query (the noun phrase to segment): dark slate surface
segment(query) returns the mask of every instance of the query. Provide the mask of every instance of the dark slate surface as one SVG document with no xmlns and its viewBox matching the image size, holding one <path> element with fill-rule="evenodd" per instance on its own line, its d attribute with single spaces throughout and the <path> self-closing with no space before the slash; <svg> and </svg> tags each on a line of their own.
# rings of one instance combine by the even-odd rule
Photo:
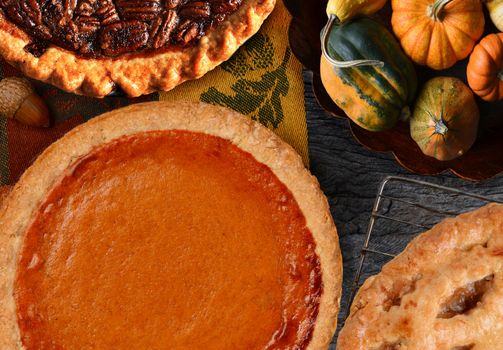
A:
<svg viewBox="0 0 503 350">
<path fill-rule="evenodd" d="M 346 299 L 353 281 L 371 212 L 375 197 L 380 183 L 389 175 L 398 175 L 430 182 L 480 194 L 503 198 L 503 176 L 480 183 L 473 183 L 460 179 L 448 172 L 437 176 L 420 176 L 412 174 L 399 166 L 391 154 L 377 153 L 366 149 L 353 139 L 346 120 L 332 117 L 318 106 L 311 87 L 310 72 L 305 72 L 305 78 L 306 90 L 305 94 L 309 135 L 311 171 L 319 180 L 322 188 L 329 200 L 333 216 L 338 230 L 344 261 L 344 274 L 343 299 Z M 443 206 L 456 211 L 462 210 L 469 204 L 460 200 L 456 202 L 443 198 L 433 197 L 432 201 L 441 200 Z M 410 210 L 404 209 L 400 215 L 404 218 L 411 215 Z M 407 196 L 406 188 L 401 194 Z"/>
</svg>

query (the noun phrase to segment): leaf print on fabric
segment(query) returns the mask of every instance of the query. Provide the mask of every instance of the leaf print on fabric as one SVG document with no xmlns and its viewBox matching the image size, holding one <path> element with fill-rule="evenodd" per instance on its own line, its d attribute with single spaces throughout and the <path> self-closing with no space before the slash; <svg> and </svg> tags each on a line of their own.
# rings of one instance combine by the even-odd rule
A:
<svg viewBox="0 0 503 350">
<path fill-rule="evenodd" d="M 201 101 L 215 104 L 231 108 L 256 120 L 268 127 L 278 128 L 281 123 L 284 119 L 284 113 L 282 105 L 281 98 L 287 96 L 290 86 L 286 72 L 287 66 L 291 56 L 291 50 L 287 48 L 282 62 L 279 67 L 271 71 L 264 73 L 258 80 L 244 78 L 246 73 L 266 68 L 272 65 L 272 52 L 274 51 L 270 39 L 263 35 L 259 35 L 257 39 L 250 46 L 245 49 L 245 54 L 241 53 L 231 62 L 225 65 L 224 69 L 235 76 L 239 78 L 231 87 L 235 95 L 227 95 L 213 87 L 211 87 L 201 95 Z"/>
<path fill-rule="evenodd" d="M 248 41 L 248 43 L 229 60 L 225 62 L 221 65 L 222 69 L 232 74 L 236 77 L 241 78 L 245 77 L 248 72 L 260 69 L 266 69 L 273 65 L 274 50 L 274 46 L 271 40 L 268 36 L 258 33 Z"/>
</svg>

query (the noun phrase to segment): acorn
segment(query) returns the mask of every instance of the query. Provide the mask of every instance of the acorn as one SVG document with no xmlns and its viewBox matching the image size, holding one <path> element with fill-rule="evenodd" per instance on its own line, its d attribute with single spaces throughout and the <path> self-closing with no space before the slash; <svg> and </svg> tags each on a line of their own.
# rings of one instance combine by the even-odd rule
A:
<svg viewBox="0 0 503 350">
<path fill-rule="evenodd" d="M 48 127 L 50 124 L 49 112 L 47 106 L 40 96 L 36 94 L 31 83 L 26 79 L 18 77 L 9 77 L 0 81 L 0 115 L 5 117 L 14 119 L 28 126 L 41 127 Z"/>
</svg>

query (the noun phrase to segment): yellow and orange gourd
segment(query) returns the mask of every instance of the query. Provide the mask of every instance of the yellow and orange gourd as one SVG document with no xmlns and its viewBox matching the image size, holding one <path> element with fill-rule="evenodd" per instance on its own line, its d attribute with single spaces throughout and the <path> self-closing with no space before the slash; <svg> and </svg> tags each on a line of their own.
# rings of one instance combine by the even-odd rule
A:
<svg viewBox="0 0 503 350">
<path fill-rule="evenodd" d="M 490 15 L 492 21 L 497 28 L 501 31 L 503 31 L 503 0 L 486 0 L 485 3 Z"/>
<path fill-rule="evenodd" d="M 466 153 L 473 145 L 477 137 L 479 118 L 479 111 L 472 92 L 460 79 L 449 77 L 437 77 L 427 82 L 420 93 L 410 122 L 411 135 L 424 154 L 442 161 L 452 160 Z"/>
<path fill-rule="evenodd" d="M 330 0 L 327 5 L 327 12 L 328 16 L 336 16 L 338 22 L 343 23 L 352 18 L 356 16 L 366 15 L 370 15 L 378 11 L 386 4 L 387 0 Z"/>
</svg>

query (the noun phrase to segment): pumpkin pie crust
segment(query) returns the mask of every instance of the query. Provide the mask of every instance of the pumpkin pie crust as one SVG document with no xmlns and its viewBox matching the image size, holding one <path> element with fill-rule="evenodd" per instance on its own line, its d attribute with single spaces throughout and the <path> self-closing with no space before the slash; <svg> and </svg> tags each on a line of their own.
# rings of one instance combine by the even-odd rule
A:
<svg viewBox="0 0 503 350">
<path fill-rule="evenodd" d="M 360 289 L 351 307 L 351 313 L 339 335 L 337 349 L 344 350 L 421 350 L 425 349 L 448 350 L 485 350 L 500 349 L 503 342 L 503 205 L 492 204 L 478 210 L 445 220 L 412 241 L 403 253 L 384 266 L 381 273 L 366 280 Z"/>
<path fill-rule="evenodd" d="M 230 110 L 204 104 L 155 102 L 135 105 L 108 113 L 76 128 L 47 149 L 25 173 L 9 195 L 0 213 L 0 345 L 2 349 L 140 348 L 277 349 L 326 349 L 335 330 L 341 292 L 342 265 L 336 230 L 326 201 L 315 178 L 310 175 L 293 149 L 264 127 Z"/>
<path fill-rule="evenodd" d="M 56 1 L 48 2 L 3 0 L 0 4 L 0 53 L 4 59 L 30 77 L 52 84 L 65 91 L 96 97 L 104 97 L 118 90 L 134 97 L 160 90 L 167 91 L 186 81 L 199 78 L 229 58 L 248 39 L 257 32 L 264 21 L 273 10 L 276 0 L 226 0 L 186 1 L 174 0 L 164 1 L 100 0 Z M 12 6 L 20 7 L 10 11 Z"/>
</svg>

